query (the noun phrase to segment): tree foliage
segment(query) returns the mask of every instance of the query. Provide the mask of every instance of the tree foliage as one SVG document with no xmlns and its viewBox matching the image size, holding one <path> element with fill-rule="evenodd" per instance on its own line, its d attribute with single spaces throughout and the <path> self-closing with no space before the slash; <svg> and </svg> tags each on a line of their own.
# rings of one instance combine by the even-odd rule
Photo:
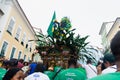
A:
<svg viewBox="0 0 120 80">
<path fill-rule="evenodd" d="M 66 49 L 70 50 L 71 55 L 72 54 L 76 54 L 77 55 L 78 54 L 80 50 L 85 49 L 85 46 L 89 43 L 87 42 L 88 43 L 85 42 L 88 37 L 89 36 L 82 37 L 79 35 L 75 36 L 74 30 L 76 29 L 71 29 L 72 26 L 70 21 L 69 18 L 65 17 L 63 17 L 60 22 L 55 21 L 54 23 L 54 27 L 53 36 L 51 36 L 53 37 L 49 36 L 49 41 L 53 44 L 50 44 L 55 46 L 55 48 L 61 49 L 61 47 L 65 47 L 63 48 Z"/>
</svg>

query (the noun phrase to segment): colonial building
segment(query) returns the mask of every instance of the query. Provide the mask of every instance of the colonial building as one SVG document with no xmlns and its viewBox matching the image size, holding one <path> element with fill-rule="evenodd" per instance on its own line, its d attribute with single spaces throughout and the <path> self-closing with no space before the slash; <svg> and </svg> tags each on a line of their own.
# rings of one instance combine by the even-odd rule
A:
<svg viewBox="0 0 120 80">
<path fill-rule="evenodd" d="M 0 55 L 3 56 L 4 56 L 9 59 L 11 58 L 15 58 L 19 59 L 21 58 L 25 60 L 26 61 L 31 60 L 31 56 L 34 51 L 36 44 L 34 41 L 32 42 L 28 41 L 30 40 L 36 40 L 37 38 L 35 36 L 35 32 L 32 27 L 30 23 L 22 9 L 19 4 L 17 0 L 0 0 L 0 31 L 1 29 L 0 34 Z M 2 8 L 1 6 L 2 4 Z"/>
<path fill-rule="evenodd" d="M 110 43 L 112 39 L 117 32 L 118 31 L 120 30 L 120 18 L 119 17 L 117 18 L 116 19 L 114 22 L 109 22 L 105 23 L 104 22 L 102 26 L 99 34 L 101 35 L 102 40 L 102 44 L 105 50 L 108 49 L 110 50 Z M 107 25 L 109 26 L 106 26 Z"/>
<path fill-rule="evenodd" d="M 102 43 L 100 43 L 104 46 L 103 47 L 105 50 L 109 48 L 110 42 L 107 37 L 108 33 L 112 26 L 114 22 L 115 21 L 110 21 L 112 22 L 104 22 L 101 27 L 99 34 L 100 36 L 101 34 Z"/>
<path fill-rule="evenodd" d="M 114 36 L 120 29 L 120 17 L 116 18 L 116 19 L 114 23 L 108 33 L 106 37 L 107 37 L 107 38 L 111 43 L 111 41 Z"/>
</svg>

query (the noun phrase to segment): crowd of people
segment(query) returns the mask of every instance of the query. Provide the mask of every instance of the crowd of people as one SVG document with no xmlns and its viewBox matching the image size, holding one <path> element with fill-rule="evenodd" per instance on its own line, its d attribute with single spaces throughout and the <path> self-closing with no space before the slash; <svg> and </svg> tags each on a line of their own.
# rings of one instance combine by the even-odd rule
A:
<svg viewBox="0 0 120 80">
<path fill-rule="evenodd" d="M 87 60 L 87 64 L 81 64 L 76 61 L 78 60 L 73 57 L 71 57 L 68 61 L 68 67 L 66 70 L 63 66 L 59 65 L 53 67 L 52 69 L 47 67 L 41 62 L 31 62 L 33 61 L 26 62 L 22 59 L 18 60 L 13 58 L 14 59 L 7 60 L 3 57 L 0 57 L 0 80 L 120 80 L 120 46 L 120 31 L 118 31 L 118 32 L 114 37 L 111 42 L 110 49 L 111 47 L 111 53 L 107 54 L 104 55 L 103 59 L 99 61 L 97 65 L 93 65 L 91 59 L 89 59 Z"/>
</svg>

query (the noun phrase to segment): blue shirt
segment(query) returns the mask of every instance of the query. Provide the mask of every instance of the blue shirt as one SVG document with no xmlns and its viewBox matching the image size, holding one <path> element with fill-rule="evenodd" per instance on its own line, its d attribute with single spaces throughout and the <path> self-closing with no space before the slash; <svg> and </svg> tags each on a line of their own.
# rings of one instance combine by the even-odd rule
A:
<svg viewBox="0 0 120 80">
<path fill-rule="evenodd" d="M 30 70 L 29 75 L 33 73 L 34 73 L 34 71 L 36 67 L 37 64 L 35 63 L 31 63 L 29 67 L 30 67 Z"/>
</svg>

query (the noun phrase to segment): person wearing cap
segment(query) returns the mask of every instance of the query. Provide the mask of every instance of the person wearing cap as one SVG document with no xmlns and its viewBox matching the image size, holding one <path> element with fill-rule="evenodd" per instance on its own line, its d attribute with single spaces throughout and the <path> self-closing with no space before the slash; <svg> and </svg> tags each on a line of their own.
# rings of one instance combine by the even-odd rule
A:
<svg viewBox="0 0 120 80">
<path fill-rule="evenodd" d="M 115 72 L 117 71 L 117 66 L 115 64 L 115 59 L 113 55 L 114 54 L 109 53 L 105 55 L 103 59 L 103 64 L 104 64 L 106 68 L 103 70 L 101 74 L 103 74 Z"/>
<path fill-rule="evenodd" d="M 89 80 L 120 80 L 120 32 L 119 30 L 112 40 L 110 45 L 111 51 L 115 58 L 115 60 L 117 67 L 117 71 L 112 73 L 103 74 L 98 76 L 91 79 Z"/>
</svg>

